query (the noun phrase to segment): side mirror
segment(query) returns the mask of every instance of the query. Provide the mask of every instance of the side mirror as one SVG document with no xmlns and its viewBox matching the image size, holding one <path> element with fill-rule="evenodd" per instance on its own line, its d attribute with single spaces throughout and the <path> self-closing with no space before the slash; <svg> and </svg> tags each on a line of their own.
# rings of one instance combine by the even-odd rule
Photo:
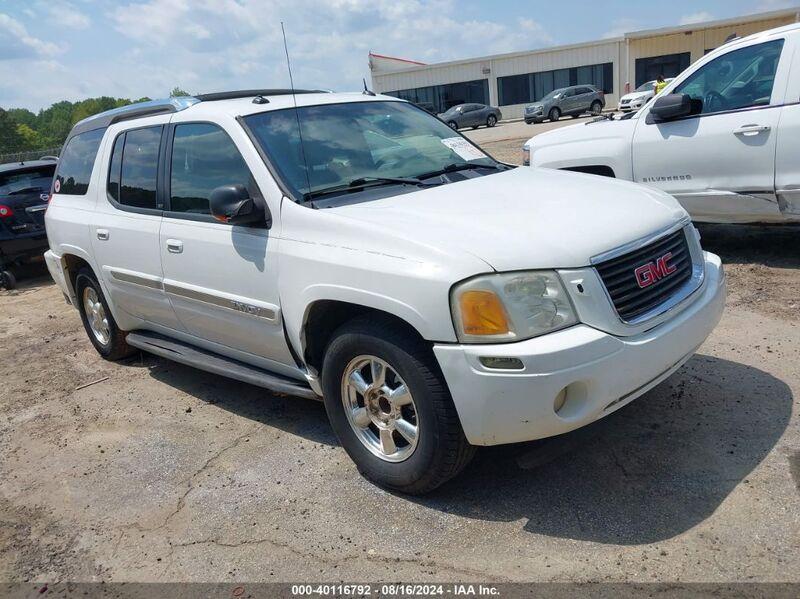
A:
<svg viewBox="0 0 800 599">
<path fill-rule="evenodd" d="M 667 121 L 678 118 L 691 115 L 692 114 L 693 104 L 690 96 L 686 94 L 668 94 L 657 98 L 650 110 L 650 114 L 658 121 Z"/>
<path fill-rule="evenodd" d="M 213 217 L 219 221 L 235 225 L 264 224 L 269 228 L 271 224 L 271 216 L 268 209 L 263 203 L 257 203 L 249 195 L 247 188 L 240 184 L 218 186 L 212 191 L 210 197 L 210 210 Z"/>
</svg>

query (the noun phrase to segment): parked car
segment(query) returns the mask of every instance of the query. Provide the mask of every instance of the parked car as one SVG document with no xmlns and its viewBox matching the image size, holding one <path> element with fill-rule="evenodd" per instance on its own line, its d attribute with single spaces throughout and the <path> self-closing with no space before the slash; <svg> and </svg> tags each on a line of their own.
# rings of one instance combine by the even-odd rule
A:
<svg viewBox="0 0 800 599">
<path fill-rule="evenodd" d="M 652 80 L 641 85 L 632 92 L 622 96 L 618 104 L 618 110 L 624 112 L 635 111 L 640 109 L 648 101 L 655 96 L 655 90 L 656 80 Z M 664 82 L 670 83 L 674 78 L 667 78 Z"/>
<path fill-rule="evenodd" d="M 560 117 L 568 115 L 575 118 L 587 112 L 598 116 L 605 106 L 605 97 L 602 91 L 592 85 L 577 85 L 553 90 L 538 101 L 526 106 L 524 110 L 524 119 L 527 124 L 540 123 L 547 119 L 553 122 L 558 121 Z"/>
<path fill-rule="evenodd" d="M 699 236 L 682 208 L 667 194 L 629 183 L 554 171 L 511 167 L 497 162 L 438 119 L 389 95 L 296 93 L 268 91 L 219 94 L 130 105 L 77 123 L 64 146 L 46 219 L 51 247 L 45 258 L 55 281 L 79 311 L 91 344 L 108 360 L 128 356 L 135 348 L 285 394 L 322 399 L 342 447 L 369 479 L 408 493 L 426 493 L 457 474 L 468 463 L 475 446 L 518 442 L 560 434 L 590 423 L 622 407 L 666 378 L 687 360 L 717 324 L 724 306 L 725 284 L 720 258 L 701 250 Z"/>
<path fill-rule="evenodd" d="M 526 142 L 523 152 L 531 165 L 596 173 L 638 182 L 674 195 L 696 221 L 728 223 L 771 223 L 800 221 L 800 108 L 800 59 L 794 50 L 800 43 L 800 25 L 795 24 L 751 35 L 725 44 L 701 59 L 676 78 L 654 100 L 624 120 L 605 120 L 547 132 Z"/>
<path fill-rule="evenodd" d="M 435 115 L 437 112 L 436 107 L 433 103 L 429 102 L 416 102 L 415 105 L 430 113 Z"/>
<path fill-rule="evenodd" d="M 446 123 L 453 129 L 468 127 L 475 129 L 482 125 L 493 128 L 502 117 L 501 111 L 498 108 L 475 103 L 458 104 L 437 116 Z"/>
<path fill-rule="evenodd" d="M 13 268 L 35 259 L 41 260 L 48 246 L 44 224 L 44 213 L 46 209 L 56 164 L 54 159 L 48 159 L 5 164 L 0 165 L 0 287 L 13 288 L 17 282 Z"/>
</svg>

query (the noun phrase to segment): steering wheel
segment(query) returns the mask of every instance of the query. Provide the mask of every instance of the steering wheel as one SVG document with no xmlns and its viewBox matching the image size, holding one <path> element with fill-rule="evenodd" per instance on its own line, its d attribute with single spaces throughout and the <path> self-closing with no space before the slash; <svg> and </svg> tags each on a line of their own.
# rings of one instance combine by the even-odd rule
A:
<svg viewBox="0 0 800 599">
<path fill-rule="evenodd" d="M 705 95 L 703 102 L 703 112 L 715 112 L 724 109 L 725 105 L 725 98 L 718 92 L 714 90 L 710 90 Z"/>
</svg>

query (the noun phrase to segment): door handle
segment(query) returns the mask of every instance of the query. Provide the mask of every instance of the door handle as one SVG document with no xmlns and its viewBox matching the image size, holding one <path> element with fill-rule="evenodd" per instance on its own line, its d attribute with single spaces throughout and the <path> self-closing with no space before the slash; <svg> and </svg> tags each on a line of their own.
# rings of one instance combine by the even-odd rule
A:
<svg viewBox="0 0 800 599">
<path fill-rule="evenodd" d="M 173 239 L 169 239 L 166 241 L 166 245 L 169 252 L 174 253 L 182 253 L 183 249 L 183 245 L 182 241 Z"/>
<path fill-rule="evenodd" d="M 740 134 L 746 136 L 751 136 L 759 134 L 757 133 L 765 132 L 770 130 L 770 126 L 765 125 L 751 124 L 747 124 L 749 125 L 744 125 L 738 128 L 733 131 L 734 134 Z"/>
<path fill-rule="evenodd" d="M 97 229 L 96 232 L 97 239 L 103 241 L 108 240 L 110 236 L 109 231 L 104 229 Z"/>
</svg>

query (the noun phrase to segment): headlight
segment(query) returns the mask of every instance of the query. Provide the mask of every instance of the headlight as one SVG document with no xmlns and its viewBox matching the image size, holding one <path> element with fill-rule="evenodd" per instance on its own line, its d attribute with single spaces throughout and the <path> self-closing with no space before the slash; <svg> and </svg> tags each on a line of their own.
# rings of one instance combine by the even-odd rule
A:
<svg viewBox="0 0 800 599">
<path fill-rule="evenodd" d="M 530 165 L 530 148 L 526 143 L 523 147 L 523 156 L 522 163 L 525 167 Z"/>
<path fill-rule="evenodd" d="M 457 284 L 451 292 L 451 309 L 458 338 L 462 343 L 491 343 L 520 341 L 570 326 L 577 323 L 577 318 L 564 288 L 557 274 L 552 271 L 531 271 L 483 275 Z"/>
</svg>

